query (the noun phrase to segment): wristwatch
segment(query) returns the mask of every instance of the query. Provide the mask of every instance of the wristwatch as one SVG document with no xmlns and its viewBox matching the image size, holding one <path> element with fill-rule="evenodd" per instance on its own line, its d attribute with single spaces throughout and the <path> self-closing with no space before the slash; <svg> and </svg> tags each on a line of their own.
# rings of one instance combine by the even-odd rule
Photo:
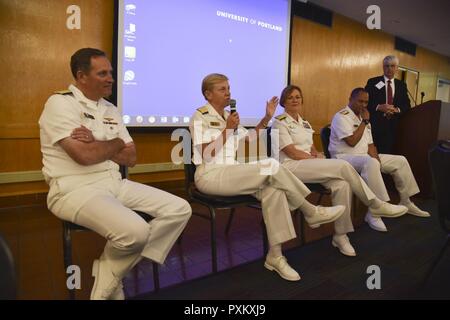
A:
<svg viewBox="0 0 450 320">
<path fill-rule="evenodd" d="M 371 122 L 367 119 L 363 119 L 362 122 L 363 122 L 367 125 Z"/>
</svg>

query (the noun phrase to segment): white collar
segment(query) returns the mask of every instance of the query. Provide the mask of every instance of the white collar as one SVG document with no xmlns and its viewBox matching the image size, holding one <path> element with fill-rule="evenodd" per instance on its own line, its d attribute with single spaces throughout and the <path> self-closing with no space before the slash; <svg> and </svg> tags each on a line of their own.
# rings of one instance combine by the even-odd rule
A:
<svg viewBox="0 0 450 320">
<path fill-rule="evenodd" d="M 388 80 L 391 80 L 391 83 L 394 84 L 394 82 L 395 78 L 391 79 L 390 79 L 384 75 L 383 78 L 384 76 L 384 80 L 386 84 Z"/>
<path fill-rule="evenodd" d="M 107 104 L 103 98 L 97 101 L 92 100 L 87 98 L 80 89 L 75 86 L 76 85 L 71 84 L 68 89 L 72 92 L 75 98 L 80 102 L 90 108 L 97 110 L 100 105 L 104 105 Z"/>
<path fill-rule="evenodd" d="M 229 114 L 230 113 L 226 110 L 224 110 L 224 117 L 222 117 L 212 105 L 208 102 L 206 105 L 206 106 L 208 109 L 209 116 L 210 115 L 215 116 L 223 121 L 227 119 Z"/>
<path fill-rule="evenodd" d="M 298 120 L 294 119 L 291 115 L 286 112 L 284 112 L 284 116 L 285 114 L 289 123 L 290 122 L 302 123 L 303 121 L 302 116 L 301 118 L 300 114 L 296 114 L 298 115 Z"/>
</svg>

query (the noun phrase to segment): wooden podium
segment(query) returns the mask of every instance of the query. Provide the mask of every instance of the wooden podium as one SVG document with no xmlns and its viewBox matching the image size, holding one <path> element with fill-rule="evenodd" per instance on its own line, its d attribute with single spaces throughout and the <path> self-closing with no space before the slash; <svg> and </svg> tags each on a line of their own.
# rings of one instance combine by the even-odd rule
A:
<svg viewBox="0 0 450 320">
<path fill-rule="evenodd" d="M 394 153 L 405 156 L 408 160 L 421 191 L 420 197 L 431 197 L 433 192 L 432 189 L 432 181 L 431 172 L 429 167 L 428 152 L 433 145 L 438 140 L 446 140 L 450 139 L 450 103 L 446 103 L 436 100 L 431 100 L 413 108 L 400 118 L 397 129 L 396 138 L 396 143 L 394 147 Z"/>
</svg>

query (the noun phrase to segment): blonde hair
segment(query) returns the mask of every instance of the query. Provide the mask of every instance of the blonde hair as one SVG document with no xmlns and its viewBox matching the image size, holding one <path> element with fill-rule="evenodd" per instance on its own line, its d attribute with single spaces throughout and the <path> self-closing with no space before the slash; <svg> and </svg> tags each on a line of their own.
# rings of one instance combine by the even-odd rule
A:
<svg viewBox="0 0 450 320">
<path fill-rule="evenodd" d="M 218 82 L 228 81 L 229 79 L 225 75 L 217 73 L 213 73 L 208 75 L 203 79 L 202 84 L 202 93 L 206 100 L 206 97 L 205 92 L 207 91 L 211 91 L 215 84 L 220 83 Z"/>
</svg>

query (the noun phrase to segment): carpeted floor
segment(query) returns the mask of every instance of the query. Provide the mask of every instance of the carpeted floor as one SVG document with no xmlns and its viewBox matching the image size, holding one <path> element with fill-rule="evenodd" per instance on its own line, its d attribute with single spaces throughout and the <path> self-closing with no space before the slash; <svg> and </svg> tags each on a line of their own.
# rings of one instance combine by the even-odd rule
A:
<svg viewBox="0 0 450 320">
<path fill-rule="evenodd" d="M 394 219 L 383 219 L 390 232 L 382 233 L 372 230 L 365 224 L 349 235 L 352 243 L 358 253 L 356 257 L 345 257 L 331 246 L 331 239 L 327 238 L 285 252 L 289 262 L 303 277 L 299 282 L 288 282 L 264 268 L 262 259 L 252 262 L 218 273 L 170 287 L 165 288 L 158 292 L 137 296 L 136 299 L 176 299 L 191 300 L 214 299 L 218 300 L 277 299 L 425 299 L 450 299 L 450 247 L 424 286 L 421 286 L 427 272 L 448 238 L 439 225 L 436 204 L 432 201 L 421 203 L 421 207 L 432 212 L 432 218 L 420 218 L 409 215 Z M 381 289 L 368 289 L 367 282 L 373 283 L 373 272 L 367 273 L 368 266 L 376 266 L 380 268 L 380 281 Z"/>
</svg>

